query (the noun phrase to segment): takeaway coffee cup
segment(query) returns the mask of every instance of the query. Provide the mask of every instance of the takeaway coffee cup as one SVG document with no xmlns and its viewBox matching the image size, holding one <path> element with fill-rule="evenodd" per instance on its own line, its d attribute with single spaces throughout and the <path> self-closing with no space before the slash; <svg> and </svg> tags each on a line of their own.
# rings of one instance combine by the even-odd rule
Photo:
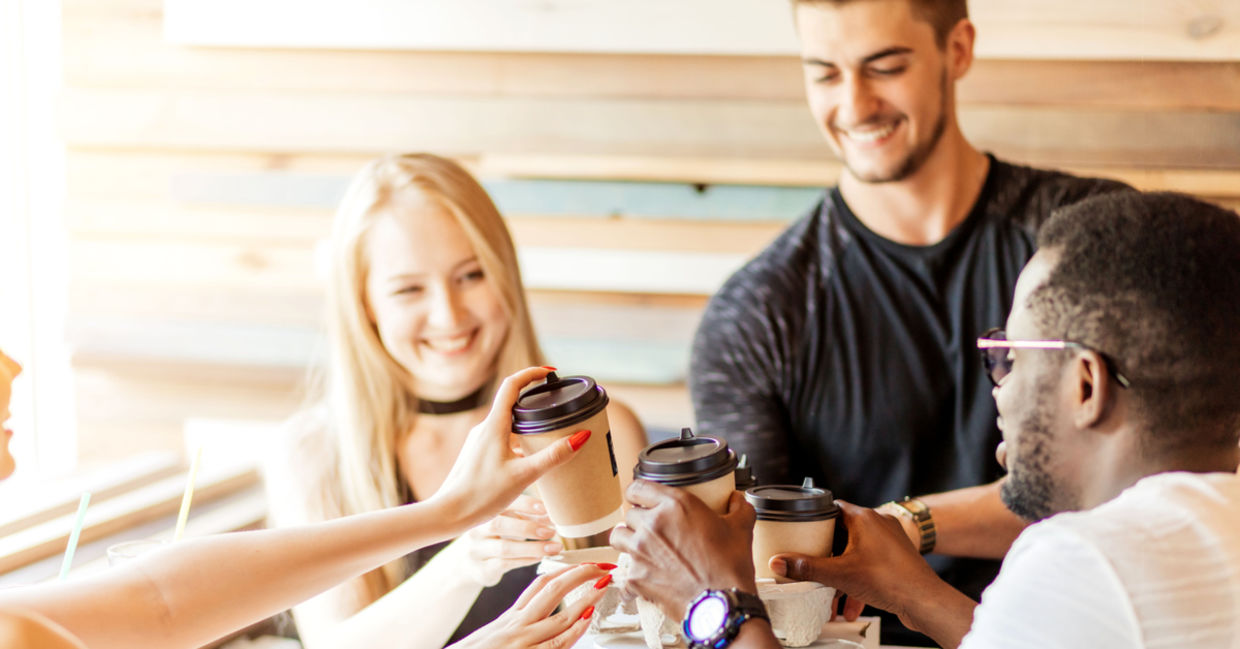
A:
<svg viewBox="0 0 1240 649">
<path fill-rule="evenodd" d="M 814 486 L 812 478 L 806 478 L 801 486 L 791 485 L 773 485 L 750 488 L 745 493 L 746 500 L 755 508 L 757 519 L 754 530 L 753 555 L 757 578 L 773 578 L 782 583 L 792 581 L 775 575 L 769 568 L 769 560 L 773 555 L 786 552 L 822 557 L 830 556 L 836 519 L 840 513 L 830 491 Z"/>
<path fill-rule="evenodd" d="M 735 489 L 734 471 L 738 463 L 735 454 L 723 440 L 708 436 L 696 437 L 689 428 L 683 428 L 680 437 L 666 440 L 648 446 L 639 454 L 638 463 L 634 470 L 634 477 L 688 490 L 702 500 L 716 512 L 725 514 L 731 494 Z"/>
<path fill-rule="evenodd" d="M 571 460 L 542 476 L 535 484 L 549 515 L 567 549 L 607 545 L 609 530 L 622 520 L 622 498 L 606 410 L 609 400 L 605 390 L 588 376 L 559 377 L 553 372 L 547 375 L 545 383 L 522 391 L 513 409 L 513 431 L 518 434 L 522 448 L 527 454 L 539 451 L 562 438 L 581 430 L 590 430 L 592 434 Z"/>
</svg>

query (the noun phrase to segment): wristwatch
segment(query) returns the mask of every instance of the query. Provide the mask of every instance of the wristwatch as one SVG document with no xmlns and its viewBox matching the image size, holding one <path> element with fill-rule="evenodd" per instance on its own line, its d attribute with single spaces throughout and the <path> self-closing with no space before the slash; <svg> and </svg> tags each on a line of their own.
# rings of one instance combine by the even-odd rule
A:
<svg viewBox="0 0 1240 649">
<path fill-rule="evenodd" d="M 721 649 L 728 646 L 737 636 L 743 623 L 755 617 L 770 621 L 765 606 L 759 596 L 733 588 L 728 590 L 704 590 L 688 607 L 682 627 L 691 649 Z"/>
<path fill-rule="evenodd" d="M 900 501 L 890 501 L 882 506 L 898 515 L 913 521 L 919 533 L 919 552 L 923 555 L 933 552 L 937 539 L 937 534 L 934 521 L 929 507 L 919 500 L 907 497 Z"/>
</svg>

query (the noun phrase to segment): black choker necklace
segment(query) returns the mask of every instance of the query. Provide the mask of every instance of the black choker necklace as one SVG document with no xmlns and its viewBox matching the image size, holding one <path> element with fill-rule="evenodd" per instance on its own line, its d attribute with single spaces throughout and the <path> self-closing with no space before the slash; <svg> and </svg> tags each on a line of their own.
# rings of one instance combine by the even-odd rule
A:
<svg viewBox="0 0 1240 649">
<path fill-rule="evenodd" d="M 423 414 L 438 415 L 454 414 L 475 409 L 489 403 L 491 383 L 488 382 L 474 392 L 458 400 L 447 402 L 422 399 L 418 400 L 418 411 Z"/>
</svg>

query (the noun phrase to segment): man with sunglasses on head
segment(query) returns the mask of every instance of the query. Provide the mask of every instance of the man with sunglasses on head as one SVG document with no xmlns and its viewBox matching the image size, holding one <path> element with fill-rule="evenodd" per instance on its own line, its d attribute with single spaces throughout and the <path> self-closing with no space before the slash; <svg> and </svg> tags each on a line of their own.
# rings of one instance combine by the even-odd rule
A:
<svg viewBox="0 0 1240 649">
<path fill-rule="evenodd" d="M 974 34 L 964 0 L 793 0 L 807 96 L 813 119 L 845 168 L 837 184 L 810 211 L 728 281 L 708 305 L 694 342 L 689 376 L 698 433 L 722 437 L 748 458 L 760 483 L 800 483 L 805 476 L 858 504 L 879 506 L 902 521 L 911 540 L 947 580 L 976 597 L 994 577 L 1001 557 L 1023 525 L 1000 504 L 991 451 L 1000 438 L 985 376 L 962 356 L 977 335 L 1006 314 L 1017 273 L 1033 253 L 1035 231 L 1053 209 L 1124 185 L 1014 165 L 977 150 L 965 139 L 957 119 L 955 85 L 972 66 Z"/>
<path fill-rule="evenodd" d="M 1038 233 L 1038 251 L 1019 276 L 1005 333 L 996 330 L 975 342 L 991 380 L 1003 438 L 996 457 L 1009 470 L 1001 491 L 1003 504 L 1033 524 L 1021 532 L 980 604 L 941 580 L 913 550 L 897 522 L 877 512 L 840 501 L 850 542 L 842 555 L 830 559 L 778 554 L 770 563 L 776 574 L 826 584 L 897 614 L 904 623 L 931 636 L 941 647 L 1131 648 L 1180 647 L 1231 649 L 1240 646 L 1240 386 L 1235 375 L 1240 359 L 1240 214 L 1181 195 L 1122 192 L 1096 197 L 1058 211 Z M 684 609 L 697 593 L 710 589 L 756 592 L 747 552 L 755 514 L 739 497 L 723 518 L 674 490 L 639 481 L 627 493 L 635 508 L 612 542 L 635 558 L 630 585 L 671 612 Z M 732 622 L 720 647 L 778 647 L 758 608 L 749 616 L 715 616 Z M 706 611 L 698 616 L 697 629 L 706 629 Z M 672 538 L 680 552 L 662 552 Z"/>
</svg>

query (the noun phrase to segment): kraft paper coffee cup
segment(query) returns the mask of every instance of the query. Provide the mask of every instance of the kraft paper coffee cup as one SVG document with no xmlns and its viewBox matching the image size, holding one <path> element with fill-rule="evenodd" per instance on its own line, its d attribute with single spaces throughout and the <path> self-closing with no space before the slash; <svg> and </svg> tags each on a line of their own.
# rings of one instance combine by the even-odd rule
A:
<svg viewBox="0 0 1240 649">
<path fill-rule="evenodd" d="M 745 494 L 746 500 L 755 508 L 757 519 L 754 529 L 753 554 L 756 578 L 774 578 L 777 582 L 786 583 L 792 581 L 776 575 L 769 569 L 769 560 L 773 555 L 783 553 L 796 553 L 809 556 L 826 557 L 831 553 L 835 523 L 840 511 L 830 491 L 815 487 L 811 478 L 806 478 L 802 485 L 773 485 L 750 488 Z"/>
<path fill-rule="evenodd" d="M 710 508 L 718 513 L 726 513 L 729 500 L 735 488 L 734 471 L 738 463 L 734 453 L 723 440 L 708 436 L 696 437 L 689 428 L 683 428 L 680 437 L 655 443 L 647 447 L 639 454 L 638 463 L 634 470 L 634 477 L 688 490 L 706 503 Z"/>
<path fill-rule="evenodd" d="M 610 529 L 622 520 L 622 497 L 606 409 L 609 400 L 605 390 L 588 376 L 559 377 L 553 372 L 547 375 L 545 383 L 522 391 L 513 409 L 513 430 L 527 454 L 536 452 L 561 439 L 581 430 L 591 430 L 591 436 L 568 462 L 549 471 L 536 482 L 536 487 L 547 509 L 548 515 L 568 549 L 607 545 Z"/>
</svg>

